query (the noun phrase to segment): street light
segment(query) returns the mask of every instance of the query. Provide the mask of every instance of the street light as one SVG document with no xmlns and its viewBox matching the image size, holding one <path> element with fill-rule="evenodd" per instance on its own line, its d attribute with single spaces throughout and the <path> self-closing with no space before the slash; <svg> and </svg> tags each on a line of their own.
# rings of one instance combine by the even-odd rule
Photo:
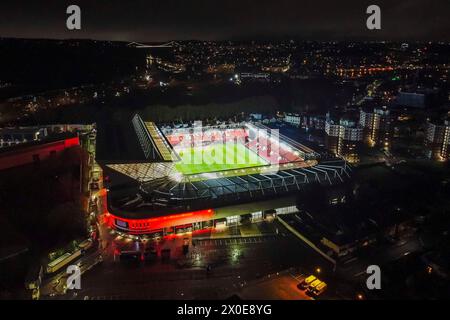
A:
<svg viewBox="0 0 450 320">
<path fill-rule="evenodd" d="M 317 267 L 315 271 L 316 271 L 316 273 L 320 274 L 321 272 L 321 268 L 319 267 Z"/>
</svg>

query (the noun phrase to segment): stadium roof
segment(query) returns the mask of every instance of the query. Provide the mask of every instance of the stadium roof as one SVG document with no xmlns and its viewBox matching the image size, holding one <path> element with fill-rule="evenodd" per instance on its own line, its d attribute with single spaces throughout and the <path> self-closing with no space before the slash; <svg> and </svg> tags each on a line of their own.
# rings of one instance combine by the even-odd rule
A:
<svg viewBox="0 0 450 320">
<path fill-rule="evenodd" d="M 164 136 L 153 122 L 145 122 L 136 114 L 132 120 L 102 122 L 98 123 L 96 151 L 96 161 L 104 163 L 143 163 L 164 162 L 176 160 L 177 156 Z"/>
<path fill-rule="evenodd" d="M 299 168 L 280 171 L 269 174 L 252 174 L 240 176 L 213 179 L 200 181 L 184 182 L 175 181 L 166 177 L 159 178 L 127 188 L 124 184 L 118 188 L 110 187 L 108 203 L 109 210 L 120 216 L 135 217 L 141 217 L 180 210 L 200 209 L 206 207 L 219 207 L 235 203 L 242 203 L 275 197 L 284 196 L 300 191 L 308 183 L 318 183 L 326 185 L 343 182 L 349 175 L 349 168 L 344 160 L 338 159 L 323 161 L 318 165 L 306 168 Z"/>
</svg>

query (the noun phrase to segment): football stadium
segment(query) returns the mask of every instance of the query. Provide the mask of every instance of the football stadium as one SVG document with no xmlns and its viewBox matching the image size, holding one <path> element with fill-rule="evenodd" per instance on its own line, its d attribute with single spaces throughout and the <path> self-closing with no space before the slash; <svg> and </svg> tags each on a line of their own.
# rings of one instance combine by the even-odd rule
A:
<svg viewBox="0 0 450 320">
<path fill-rule="evenodd" d="M 206 126 L 196 123 L 189 127 L 158 126 L 136 115 L 129 121 L 100 122 L 97 129 L 96 160 L 103 169 L 107 215 L 112 228 L 131 234 L 159 234 L 164 235 L 181 232 L 186 232 L 235 224 L 245 218 L 254 221 L 279 214 L 296 212 L 295 195 L 310 183 L 329 184 L 342 183 L 349 175 L 349 168 L 343 159 L 326 157 L 262 124 L 247 122 Z"/>
</svg>

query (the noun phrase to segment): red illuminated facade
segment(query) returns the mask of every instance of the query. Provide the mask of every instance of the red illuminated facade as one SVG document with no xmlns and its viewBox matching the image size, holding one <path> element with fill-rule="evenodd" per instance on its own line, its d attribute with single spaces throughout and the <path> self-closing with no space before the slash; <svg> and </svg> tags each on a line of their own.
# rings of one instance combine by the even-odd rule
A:
<svg viewBox="0 0 450 320">
<path fill-rule="evenodd" d="M 104 214 L 104 221 L 110 228 L 126 232 L 132 234 L 146 234 L 165 231 L 176 228 L 192 228 L 193 224 L 213 220 L 214 216 L 214 209 L 208 209 L 172 214 L 148 218 L 137 219 L 127 218 L 110 213 L 107 204 L 107 193 L 106 189 L 102 189 L 98 192 L 98 196 L 101 197 L 102 211 Z"/>
<path fill-rule="evenodd" d="M 80 145 L 78 136 L 50 142 L 41 142 L 37 144 L 25 145 L 27 144 L 20 145 L 4 151 L 0 153 L 0 170 L 4 170 L 45 160 L 69 148 Z"/>
<path fill-rule="evenodd" d="M 149 233 L 166 231 L 172 228 L 181 227 L 191 228 L 194 223 L 212 220 L 215 210 L 209 209 L 195 211 L 175 214 L 145 219 L 129 219 L 116 216 L 110 213 L 105 214 L 106 222 L 111 228 L 123 231 L 132 234 L 145 234 Z"/>
</svg>

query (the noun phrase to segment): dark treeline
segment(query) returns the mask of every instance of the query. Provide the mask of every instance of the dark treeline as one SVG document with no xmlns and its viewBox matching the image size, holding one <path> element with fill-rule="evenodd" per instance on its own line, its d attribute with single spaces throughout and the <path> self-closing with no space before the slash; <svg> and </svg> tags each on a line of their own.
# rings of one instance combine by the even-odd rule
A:
<svg viewBox="0 0 450 320">
<path fill-rule="evenodd" d="M 125 43 L 115 42 L 105 42 L 85 40 L 70 40 L 66 41 L 46 40 L 0 39 L 0 81 L 13 84 L 12 88 L 2 93 L 2 96 L 12 96 L 54 89 L 66 88 L 83 84 L 109 82 L 114 79 L 133 74 L 140 65 L 145 63 L 145 52 L 128 47 Z"/>
<path fill-rule="evenodd" d="M 204 105 L 183 105 L 172 107 L 161 105 L 149 106 L 140 111 L 141 116 L 145 119 L 150 119 L 157 122 L 167 123 L 175 121 L 182 122 L 198 120 L 207 120 L 216 119 L 227 120 L 241 113 L 247 114 L 255 112 L 266 114 L 274 114 L 279 106 L 273 97 L 267 96 L 260 96 L 258 97 L 252 97 L 237 101 L 228 103 L 211 103 Z"/>
<path fill-rule="evenodd" d="M 195 120 L 210 120 L 214 119 L 227 120 L 242 113 L 246 114 L 253 113 L 274 114 L 281 107 L 276 99 L 271 96 L 257 96 L 240 99 L 236 101 L 219 103 L 213 102 L 195 105 L 193 104 L 182 104 L 174 106 L 170 106 L 165 104 L 155 104 L 139 107 L 135 105 L 111 104 L 83 105 L 85 106 L 75 105 L 60 109 L 54 110 L 45 110 L 36 114 L 26 122 L 21 123 L 24 125 L 45 124 L 52 123 L 89 123 L 112 120 L 125 120 L 130 119 L 135 113 L 139 113 L 144 119 L 158 123 L 183 122 Z"/>
</svg>

